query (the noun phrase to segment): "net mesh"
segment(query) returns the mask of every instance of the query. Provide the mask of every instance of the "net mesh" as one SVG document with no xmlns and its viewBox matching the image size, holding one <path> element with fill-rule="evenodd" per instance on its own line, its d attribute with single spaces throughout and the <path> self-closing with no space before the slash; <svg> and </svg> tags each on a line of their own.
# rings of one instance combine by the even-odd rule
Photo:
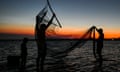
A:
<svg viewBox="0 0 120 72">
<path fill-rule="evenodd" d="M 60 44 L 63 46 L 59 46 L 59 42 L 58 44 L 57 41 L 54 45 L 54 43 L 47 42 L 47 48 L 49 49 L 49 53 L 50 51 L 52 55 L 51 56 L 55 57 L 62 54 L 66 54 L 63 56 L 65 56 L 70 52 L 75 49 L 76 46 L 82 47 L 86 42 L 88 37 L 89 39 L 91 36 L 90 37 L 91 34 L 90 29 L 86 31 L 85 34 L 84 34 L 81 36 L 80 36 L 79 40 L 70 42 L 64 42 L 64 45 Z M 51 20 L 54 14 L 53 12 L 52 17 L 50 16 L 52 15 L 47 15 L 49 14 L 48 11 L 47 7 L 46 7 L 41 10 L 43 11 L 39 11 L 41 12 L 36 16 L 39 16 L 40 20 L 43 20 L 38 22 L 40 23 L 37 24 L 44 24 L 42 23 L 47 24 L 51 21 Z M 47 28 L 46 33 L 47 37 L 55 37 L 56 35 L 56 33 L 59 29 L 57 23 L 56 25 L 57 20 L 55 21 L 53 20 L 51 25 Z M 47 14 L 44 14 L 46 13 L 47 11 Z M 58 46 L 56 46 L 57 44 Z"/>
<path fill-rule="evenodd" d="M 38 14 L 37 16 L 39 17 L 40 20 L 39 20 L 39 23 L 38 24 L 40 24 L 38 26 L 40 26 L 41 24 L 46 24 L 47 25 L 51 19 L 53 15 L 51 12 L 49 12 L 48 7 L 46 6 Z M 51 37 L 52 35 L 56 35 L 56 31 L 58 29 L 58 26 L 54 18 L 51 25 L 47 28 L 47 30 L 46 30 L 46 35 L 47 35 L 47 37 Z M 46 12 L 47 12 L 47 13 Z M 45 14 L 46 13 L 46 14 Z M 54 17 L 55 18 L 55 17 Z M 37 26 L 37 25 L 36 26 Z"/>
<path fill-rule="evenodd" d="M 52 37 L 56 36 L 57 32 L 58 28 L 59 29 L 56 24 L 51 24 L 53 25 L 50 25 L 48 29 L 47 28 L 46 33 L 47 37 Z"/>
<path fill-rule="evenodd" d="M 67 41 L 66 39 L 62 41 L 64 42 L 58 42 L 58 40 L 54 41 L 56 43 L 50 42 L 48 40 L 47 45 L 48 50 L 49 48 L 49 52 L 50 52 L 52 57 L 57 57 L 62 56 L 63 57 L 67 56 L 70 52 L 77 48 L 81 48 L 88 40 L 89 39 L 86 39 L 91 37 L 91 32 L 89 30 L 84 34 L 77 40 L 69 40 Z M 63 45 L 63 43 L 64 43 L 64 44 Z"/>
</svg>

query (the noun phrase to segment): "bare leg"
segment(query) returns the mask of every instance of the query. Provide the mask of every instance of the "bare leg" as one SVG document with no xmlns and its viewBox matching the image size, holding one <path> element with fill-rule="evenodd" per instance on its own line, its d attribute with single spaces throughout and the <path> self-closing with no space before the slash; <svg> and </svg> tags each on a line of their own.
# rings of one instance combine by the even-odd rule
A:
<svg viewBox="0 0 120 72">
<path fill-rule="evenodd" d="M 41 67 L 39 68 L 41 68 L 40 71 L 40 72 L 44 72 L 44 65 L 46 54 L 46 49 L 45 52 L 44 50 L 41 58 L 41 62 L 40 60 L 41 64 Z"/>
<path fill-rule="evenodd" d="M 39 70 L 40 66 L 40 58 L 39 56 L 36 60 L 37 70 L 37 72 L 39 72 L 40 68 Z"/>
<path fill-rule="evenodd" d="M 102 67 L 103 62 L 102 53 L 102 48 L 98 48 L 97 51 L 98 57 L 99 67 Z"/>
<path fill-rule="evenodd" d="M 44 59 L 42 57 L 41 59 L 40 63 L 41 61 L 40 68 L 40 72 L 44 72 Z"/>
<path fill-rule="evenodd" d="M 21 65 L 20 70 L 21 72 L 25 72 L 26 62 L 26 58 L 28 57 L 25 56 L 21 58 Z"/>
</svg>

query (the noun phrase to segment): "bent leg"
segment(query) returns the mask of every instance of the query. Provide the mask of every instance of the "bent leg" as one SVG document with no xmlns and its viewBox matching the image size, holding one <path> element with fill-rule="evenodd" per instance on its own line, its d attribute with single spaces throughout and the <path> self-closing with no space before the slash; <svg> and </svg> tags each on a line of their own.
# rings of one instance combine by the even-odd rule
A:
<svg viewBox="0 0 120 72">
<path fill-rule="evenodd" d="M 46 55 L 46 51 L 43 51 L 43 53 L 41 57 L 40 64 L 41 62 L 41 66 L 40 69 L 41 67 L 40 72 L 44 72 L 44 64 Z"/>
</svg>

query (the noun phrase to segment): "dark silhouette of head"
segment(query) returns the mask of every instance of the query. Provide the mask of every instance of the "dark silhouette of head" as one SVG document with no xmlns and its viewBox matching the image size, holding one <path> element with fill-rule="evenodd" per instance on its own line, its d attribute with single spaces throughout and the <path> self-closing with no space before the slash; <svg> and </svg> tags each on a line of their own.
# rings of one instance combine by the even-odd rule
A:
<svg viewBox="0 0 120 72">
<path fill-rule="evenodd" d="M 103 33 L 103 29 L 101 28 L 99 28 L 98 31 L 100 34 Z"/>
<path fill-rule="evenodd" d="M 42 24 L 41 23 L 40 28 L 45 29 L 46 28 L 46 24 Z"/>
<path fill-rule="evenodd" d="M 26 42 L 24 43 L 28 42 L 28 38 L 24 37 L 23 42 Z"/>
</svg>

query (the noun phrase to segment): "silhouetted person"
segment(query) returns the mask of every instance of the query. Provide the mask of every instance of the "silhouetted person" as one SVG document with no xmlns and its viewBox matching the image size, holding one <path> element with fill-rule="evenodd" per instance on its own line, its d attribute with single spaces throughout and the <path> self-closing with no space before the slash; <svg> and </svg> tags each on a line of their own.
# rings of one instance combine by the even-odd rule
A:
<svg viewBox="0 0 120 72">
<path fill-rule="evenodd" d="M 54 13 L 50 21 L 48 22 L 47 26 L 46 24 L 41 24 L 39 23 L 39 19 L 42 22 L 43 18 L 44 18 L 45 14 L 43 15 L 43 18 L 40 19 L 39 16 L 37 16 L 37 19 L 36 19 L 37 21 L 36 21 L 37 23 L 36 23 L 36 41 L 37 41 L 37 46 L 38 46 L 38 56 L 37 57 L 36 63 L 37 63 L 37 72 L 41 71 L 40 72 L 44 72 L 44 61 L 45 61 L 45 57 L 46 57 L 46 51 L 47 51 L 47 47 L 46 47 L 46 36 L 45 36 L 47 28 L 52 24 L 53 19 L 55 15 Z M 41 19 L 42 19 L 42 20 Z M 39 68 L 40 68 L 40 69 Z"/>
<path fill-rule="evenodd" d="M 27 58 L 27 46 L 28 38 L 24 38 L 22 43 L 21 46 L 21 71 L 24 72 L 26 64 Z"/>
<path fill-rule="evenodd" d="M 99 35 L 98 39 L 96 40 L 97 42 L 97 49 L 98 61 L 100 63 L 99 65 L 101 68 L 103 59 L 102 56 L 102 52 L 103 46 L 104 36 L 103 29 L 99 28 L 101 29 L 97 29 L 96 27 L 96 29 Z"/>
</svg>

